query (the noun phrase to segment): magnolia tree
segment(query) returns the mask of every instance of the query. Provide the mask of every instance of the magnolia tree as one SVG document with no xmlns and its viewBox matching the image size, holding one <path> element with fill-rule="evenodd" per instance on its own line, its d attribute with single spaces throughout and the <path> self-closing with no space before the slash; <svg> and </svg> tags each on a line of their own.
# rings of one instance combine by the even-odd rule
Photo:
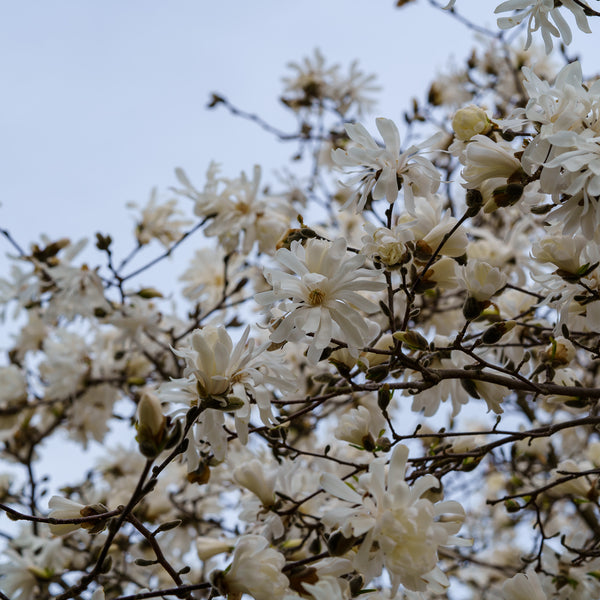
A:
<svg viewBox="0 0 600 600">
<path fill-rule="evenodd" d="M 583 0 L 510 0 L 497 6 L 497 32 L 471 24 L 458 1 L 434 7 L 483 34 L 465 66 L 439 77 L 404 116 L 403 143 L 396 123 L 386 117 L 361 121 L 374 107 L 375 80 L 352 63 L 348 68 L 328 63 L 320 53 L 290 66 L 281 98 L 296 122 L 288 134 L 215 94 L 209 105 L 253 121 L 271 134 L 297 144 L 299 151 L 279 190 L 262 182 L 258 165 L 250 176 L 223 174 L 211 163 L 204 181 L 191 181 L 181 168 L 165 202 L 155 196 L 140 210 L 130 255 L 115 256 L 110 234 L 96 233 L 97 264 L 77 258 L 82 243 L 45 239 L 29 246 L 2 230 L 12 267 L 0 282 L 4 314 L 19 324 L 0 370 L 0 424 L 6 473 L 0 478 L 3 548 L 0 576 L 1 600 L 49 599 L 250 598 L 265 600 L 432 599 L 591 599 L 600 597 L 600 413 L 600 80 L 586 77 L 567 51 L 574 23 L 583 33 L 600 13 Z M 40 469 L 37 461 L 52 440 L 68 438 L 85 449 L 92 440 L 102 443 L 117 428 L 121 442 L 77 471 L 77 461 L 69 465 L 70 484 L 58 490 Z M 183 245 L 197 249 L 181 270 L 177 293 L 152 280 L 153 267 Z"/>
</svg>

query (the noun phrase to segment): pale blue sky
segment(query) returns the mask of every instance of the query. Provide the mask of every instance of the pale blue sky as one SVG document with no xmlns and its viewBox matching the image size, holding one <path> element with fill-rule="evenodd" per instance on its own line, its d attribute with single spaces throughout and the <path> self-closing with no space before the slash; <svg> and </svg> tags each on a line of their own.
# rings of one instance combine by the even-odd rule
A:
<svg viewBox="0 0 600 600">
<path fill-rule="evenodd" d="M 464 57 L 474 43 L 472 34 L 449 17 L 420 0 L 398 11 L 393 0 L 256 0 L 249 2 L 238 0 L 105 0 L 98 2 L 75 0 L 4 1 L 0 7 L 0 70 L 3 85 L 0 106 L 0 220 L 25 246 L 42 231 L 53 236 L 92 236 L 98 229 L 125 237 L 134 222 L 125 207 L 127 201 L 145 202 L 153 185 L 163 189 L 176 183 L 172 170 L 181 165 L 200 187 L 210 159 L 223 163 L 225 175 L 234 176 L 261 163 L 265 179 L 293 153 L 294 147 L 282 145 L 249 123 L 234 118 L 223 110 L 207 111 L 205 107 L 210 91 L 218 91 L 243 108 L 256 112 L 284 128 L 293 128 L 295 122 L 277 102 L 287 61 L 300 59 L 318 46 L 329 59 L 347 65 L 356 57 L 365 71 L 377 73 L 383 90 L 379 107 L 367 125 L 373 130 L 374 116 L 386 116 L 399 122 L 413 94 L 422 97 L 433 76 L 454 56 Z M 476 11 L 481 22 L 495 26 L 492 0 L 459 0 L 457 8 L 469 12 Z M 585 36 L 576 30 L 576 41 Z"/>
<path fill-rule="evenodd" d="M 174 184 L 173 168 L 181 165 L 200 185 L 211 158 L 224 164 L 224 171 L 232 177 L 260 162 L 267 174 L 293 152 L 293 146 L 284 147 L 251 125 L 220 111 L 204 110 L 210 91 L 219 91 L 243 108 L 257 112 L 283 127 L 295 125 L 276 101 L 287 61 L 300 59 L 318 47 L 333 61 L 347 64 L 357 57 L 365 70 L 377 72 L 384 92 L 377 114 L 399 120 L 411 95 L 421 94 L 434 72 L 433 65 L 443 65 L 451 54 L 465 55 L 471 35 L 424 2 L 396 11 L 391 0 L 367 2 L 356 0 L 275 0 L 239 1 L 177 0 L 168 2 L 155 0 L 84 2 L 79 0 L 5 2 L 0 10 L 0 69 L 3 80 L 0 117 L 0 222 L 26 244 L 41 231 L 56 236 L 93 234 L 97 229 L 110 230 L 118 223 L 131 224 L 124 206 L 127 201 L 145 202 L 153 185 L 163 189 Z M 435 31 L 435 44 L 425 39 Z"/>
</svg>

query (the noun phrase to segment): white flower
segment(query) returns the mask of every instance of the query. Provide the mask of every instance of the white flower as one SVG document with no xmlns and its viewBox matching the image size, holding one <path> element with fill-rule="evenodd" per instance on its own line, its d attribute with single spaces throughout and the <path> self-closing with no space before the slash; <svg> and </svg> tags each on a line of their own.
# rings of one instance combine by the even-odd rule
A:
<svg viewBox="0 0 600 600">
<path fill-rule="evenodd" d="M 539 262 L 547 262 L 551 263 L 566 274 L 575 274 L 578 270 L 580 266 L 580 255 L 582 250 L 585 245 L 585 239 L 580 236 L 558 236 L 554 235 L 542 238 L 533 244 L 532 249 L 532 256 Z"/>
<path fill-rule="evenodd" d="M 423 197 L 415 197 L 414 213 L 405 213 L 399 220 L 398 226 L 409 230 L 417 245 L 420 255 L 432 255 L 442 243 L 445 237 L 457 224 L 457 219 L 451 216 L 449 211 L 442 208 L 443 199 L 440 195 L 436 194 L 427 198 Z M 466 232 L 462 228 L 458 228 L 449 238 L 445 240 L 438 254 L 442 256 L 457 257 L 462 256 L 466 251 L 468 243 Z"/>
<path fill-rule="evenodd" d="M 353 349 L 359 349 L 376 336 L 378 329 L 364 319 L 359 310 L 371 313 L 377 311 L 377 306 L 357 292 L 381 290 L 385 285 L 379 278 L 378 273 L 362 267 L 365 257 L 360 255 L 346 256 L 346 242 L 342 237 L 331 243 L 315 239 L 308 240 L 305 246 L 298 242 L 293 242 L 290 250 L 284 249 L 278 250 L 275 257 L 282 266 L 288 268 L 292 273 L 276 270 L 266 270 L 265 275 L 272 287 L 271 291 L 261 292 L 254 297 L 259 304 L 270 305 L 282 301 L 281 308 L 286 314 L 271 335 L 271 340 L 276 343 L 307 339 L 307 334 L 312 334 L 308 352 L 308 360 L 314 364 L 318 361 L 322 352 L 329 344 L 332 338 L 339 339 Z"/>
<path fill-rule="evenodd" d="M 360 405 L 357 409 L 352 409 L 340 417 L 338 425 L 335 430 L 335 438 L 342 440 L 347 441 L 354 445 L 361 446 L 365 446 L 365 441 L 370 435 L 371 414 L 367 408 Z"/>
<path fill-rule="evenodd" d="M 461 271 L 459 278 L 470 296 L 479 302 L 487 301 L 502 288 L 506 285 L 507 277 L 505 273 L 483 261 L 475 260 L 469 260 L 466 266 L 460 267 Z"/>
<path fill-rule="evenodd" d="M 450 289 L 456 287 L 457 283 L 456 277 L 457 267 L 456 261 L 447 256 L 443 256 L 432 265 L 426 272 L 422 278 L 421 285 L 425 286 L 429 289 L 436 286 L 440 289 Z"/>
<path fill-rule="evenodd" d="M 509 29 L 518 25 L 528 17 L 526 50 L 531 45 L 533 32 L 540 28 L 547 55 L 551 52 L 553 47 L 552 36 L 561 37 L 566 45 L 570 44 L 572 37 L 571 30 L 559 9 L 563 7 L 571 11 L 575 18 L 579 29 L 587 33 L 591 33 L 587 19 L 583 8 L 573 0 L 563 0 L 557 4 L 552 0 L 507 0 L 496 7 L 495 13 L 510 11 L 520 11 L 510 17 L 501 17 L 497 20 L 499 29 Z M 553 20 L 555 25 L 549 21 L 550 16 Z"/>
<path fill-rule="evenodd" d="M 96 269 L 92 270 L 85 264 L 79 267 L 71 266 L 67 264 L 59 264 L 46 270 L 58 288 L 53 292 L 48 310 L 48 316 L 52 318 L 64 318 L 71 319 L 77 315 L 92 316 L 98 311 L 106 313 L 111 311 L 111 306 L 104 296 L 104 285 Z"/>
<path fill-rule="evenodd" d="M 254 368 L 250 364 L 256 355 L 253 339 L 248 340 L 251 328 L 247 327 L 235 347 L 231 338 L 223 326 L 216 327 L 208 326 L 193 331 L 189 339 L 189 346 L 174 350 L 175 354 L 185 359 L 186 363 L 184 374 L 188 379 L 192 379 L 197 403 L 198 399 L 215 398 L 222 398 L 225 405 L 227 395 L 232 393 L 234 384 L 247 383 L 254 385 L 262 382 L 262 375 Z"/>
<path fill-rule="evenodd" d="M 284 100 L 287 105 L 294 110 L 309 107 L 316 101 L 320 101 L 330 94 L 330 87 L 340 68 L 340 64 L 326 65 L 326 60 L 321 51 L 317 47 L 313 57 L 305 57 L 299 62 L 289 62 L 286 66 L 294 72 L 292 76 L 281 78 L 284 85 Z"/>
<path fill-rule="evenodd" d="M 196 434 L 190 431 L 190 452 L 195 452 L 200 439 L 207 439 L 219 460 L 224 459 L 227 442 L 227 434 L 223 427 L 225 410 L 234 412 L 236 430 L 242 442 L 246 444 L 251 410 L 251 402 L 255 402 L 260 412 L 261 418 L 266 425 L 272 423 L 273 417 L 271 410 L 270 393 L 265 385 L 271 385 L 281 390 L 290 391 L 295 390 L 294 379 L 275 353 L 265 353 L 268 343 L 255 347 L 254 339 L 249 339 L 250 327 L 246 328 L 236 346 L 223 326 L 216 327 L 208 326 L 191 333 L 188 346 L 173 351 L 185 360 L 184 378 L 174 380 L 161 386 L 160 395 L 165 401 L 184 402 L 191 406 L 199 405 L 203 410 L 198 421 Z M 188 458 L 190 469 L 195 469 L 191 453 Z"/>
<path fill-rule="evenodd" d="M 40 373 L 46 386 L 46 398 L 65 399 L 80 390 L 83 385 L 85 376 L 89 369 L 88 346 L 82 337 L 65 329 L 56 329 L 53 337 L 46 338 L 43 347 L 45 359 L 40 365 Z"/>
<path fill-rule="evenodd" d="M 275 493 L 274 489 L 275 479 L 275 472 L 266 477 L 263 467 L 263 463 L 257 459 L 252 459 L 239 466 L 234 470 L 233 475 L 234 480 L 239 484 L 254 493 L 260 500 L 264 507 L 269 507 L 273 505 L 275 501 Z"/>
<path fill-rule="evenodd" d="M 411 258 L 405 243 L 414 239 L 413 233 L 409 229 L 397 226 L 391 229 L 384 227 L 377 227 L 371 223 L 365 223 L 364 228 L 367 234 L 362 239 L 363 246 L 361 249 L 361 253 L 382 264 L 388 269 L 399 267 Z"/>
<path fill-rule="evenodd" d="M 404 152 L 400 153 L 400 136 L 396 125 L 390 119 L 378 118 L 376 124 L 385 144 L 384 149 L 378 145 L 362 124 L 346 124 L 346 132 L 355 145 L 350 145 L 347 150 L 337 149 L 333 151 L 332 157 L 337 166 L 355 168 L 356 175 L 347 182 L 348 186 L 358 186 L 362 192 L 353 195 L 343 208 L 353 205 L 359 213 L 365 206 L 369 193 L 376 200 L 385 198 L 390 204 L 396 201 L 400 187 L 404 190 L 404 200 L 407 210 L 413 210 L 413 195 L 425 195 L 435 192 L 439 186 L 440 176 L 437 170 L 431 162 L 418 153 L 426 147 L 431 146 L 436 139 L 437 135 L 418 145 L 411 146 Z"/>
<path fill-rule="evenodd" d="M 64 497 L 52 496 L 48 503 L 48 505 L 51 510 L 48 515 L 50 518 L 61 519 L 73 519 L 85 516 L 82 511 L 85 507 L 85 505 Z M 49 529 L 53 535 L 61 536 L 81 528 L 82 523 L 76 524 L 49 524 Z"/>
<path fill-rule="evenodd" d="M 407 446 L 399 445 L 393 450 L 387 475 L 385 471 L 385 459 L 377 459 L 372 462 L 367 473 L 359 477 L 357 491 L 328 472 L 320 476 L 323 489 L 353 506 L 342 505 L 327 512 L 322 519 L 325 524 L 332 527 L 337 527 L 346 538 L 365 536 L 354 559 L 358 571 L 369 576 L 378 576 L 383 565 L 389 571 L 393 585 L 392 596 L 401 584 L 411 590 L 422 591 L 428 588 L 436 593 L 440 593 L 450 584 L 437 565 L 439 546 L 466 545 L 471 543 L 456 536 L 465 517 L 464 510 L 458 502 L 446 501 L 435 503 L 421 497 L 426 491 L 439 486 L 438 480 L 430 474 L 417 480 L 412 487 L 405 482 L 405 473 L 408 450 Z"/>
<path fill-rule="evenodd" d="M 145 390 L 142 395 L 137 407 L 139 428 L 147 429 L 149 435 L 156 436 L 164 430 L 166 420 L 163 414 L 161 404 L 159 399 L 154 393 L 149 390 Z"/>
<path fill-rule="evenodd" d="M 327 576 L 318 578 L 320 579 L 314 584 L 306 583 L 302 583 L 303 589 L 310 594 L 316 600 L 349 600 L 352 596 L 347 581 L 336 577 Z"/>
<path fill-rule="evenodd" d="M 137 224 L 135 234 L 139 244 L 144 245 L 150 243 L 153 239 L 157 239 L 164 247 L 168 247 L 181 238 L 183 234 L 182 229 L 192 224 L 192 220 L 184 219 L 177 220 L 172 218 L 182 213 L 177 208 L 177 199 L 172 199 L 161 204 L 157 204 L 158 196 L 156 188 L 153 188 L 148 202 L 141 212 L 142 219 Z M 130 203 L 128 207 L 137 208 L 136 203 Z"/>
<path fill-rule="evenodd" d="M 563 131 L 547 136 L 547 141 L 553 145 L 555 157 L 544 163 L 544 169 L 555 170 L 559 177 L 553 190 L 555 194 L 559 192 L 573 197 L 568 202 L 568 210 L 564 205 L 556 211 L 553 216 L 562 215 L 568 211 L 570 222 L 577 226 L 581 223 L 581 228 L 586 238 L 591 239 L 600 225 L 600 211 L 598 207 L 598 196 L 600 196 L 600 136 L 591 129 L 587 129 L 579 134 L 572 131 Z M 565 233 L 573 231 L 574 227 L 564 226 Z"/>
<path fill-rule="evenodd" d="M 274 549 L 269 547 L 269 543 L 264 537 L 255 535 L 245 535 L 240 537 L 235 546 L 232 563 L 226 572 L 222 576 L 222 586 L 226 593 L 247 593 L 257 600 L 279 600 L 289 589 L 289 580 L 282 571 L 286 561 L 283 555 Z"/>
<path fill-rule="evenodd" d="M 326 65 L 326 60 L 320 50 L 316 49 L 313 57 L 306 57 L 300 62 L 290 62 L 287 66 L 294 71 L 294 75 L 282 79 L 285 86 L 283 100 L 288 107 L 297 112 L 313 109 L 323 110 L 323 105 L 327 102 L 333 102 L 335 110 L 343 116 L 352 109 L 359 115 L 373 107 L 374 101 L 369 95 L 379 90 L 379 86 L 374 85 L 375 76 L 371 74 L 366 74 L 359 70 L 357 62 L 351 63 L 348 75 L 342 75 L 338 64 Z"/>
<path fill-rule="evenodd" d="M 176 172 L 179 181 L 186 187 L 182 190 L 175 191 L 192 199 L 195 203 L 194 211 L 197 216 L 213 220 L 205 229 L 206 236 L 217 236 L 222 247 L 228 254 L 234 251 L 240 246 L 244 253 L 250 252 L 256 241 L 261 252 L 273 252 L 276 243 L 288 227 L 291 207 L 285 198 L 271 196 L 259 197 L 261 170 L 258 165 L 254 167 L 252 180 L 243 171 L 237 179 L 218 178 L 218 165 L 211 163 L 207 175 L 207 180 L 203 192 L 196 191 L 180 168 Z"/>
<path fill-rule="evenodd" d="M 547 600 L 547 597 L 543 590 L 537 574 L 532 567 L 529 567 L 525 574 L 520 573 L 505 582 L 502 587 L 503 600 Z"/>
<path fill-rule="evenodd" d="M 576 349 L 572 342 L 562 336 L 557 336 L 546 348 L 540 355 L 542 362 L 547 363 L 554 367 L 567 367 L 574 359 L 576 355 Z"/>
<path fill-rule="evenodd" d="M 178 279 L 186 284 L 182 291 L 183 295 L 190 300 L 196 302 L 206 302 L 211 308 L 219 302 L 227 290 L 224 289 L 225 281 L 225 252 L 221 249 L 204 248 L 196 251 L 188 267 Z M 235 260 L 227 263 L 228 272 L 231 267 L 231 262 L 239 263 Z"/>
<path fill-rule="evenodd" d="M 39 597 L 40 584 L 44 584 L 50 581 L 57 573 L 61 573 L 69 561 L 71 553 L 64 547 L 61 538 L 49 539 L 31 535 L 22 534 L 13 539 L 13 545 L 22 547 L 20 553 L 11 548 L 4 551 L 3 556 L 10 561 L 0 564 L 0 578 L 3 591 L 13 600 L 29 600 Z"/>
<path fill-rule="evenodd" d="M 514 151 L 508 143 L 494 141 L 483 135 L 475 135 L 467 145 L 464 155 L 465 167 L 461 173 L 465 182 L 464 186 L 468 189 L 478 188 L 487 180 L 495 178 L 507 179 L 521 168 L 521 163 L 514 155 Z"/>
</svg>

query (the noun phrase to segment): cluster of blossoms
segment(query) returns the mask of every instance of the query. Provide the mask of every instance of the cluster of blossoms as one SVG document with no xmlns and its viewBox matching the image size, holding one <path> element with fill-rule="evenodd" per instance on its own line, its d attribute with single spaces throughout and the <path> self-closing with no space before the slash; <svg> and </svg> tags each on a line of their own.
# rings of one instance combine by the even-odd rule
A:
<svg viewBox="0 0 600 600">
<path fill-rule="evenodd" d="M 375 120 L 381 142 L 353 119 L 372 108 L 373 79 L 353 63 L 345 76 L 338 65 L 329 66 L 320 52 L 291 68 L 282 99 L 300 125 L 295 139 L 311 176 L 288 181 L 278 196 L 261 184 L 261 169 L 229 179 L 212 163 L 200 192 L 178 168 L 178 186 L 165 201 L 155 190 L 134 226 L 132 251 L 117 262 L 110 235 L 96 234 L 96 249 L 105 256 L 99 265 L 80 259 L 86 242 L 43 239 L 26 252 L 4 229 L 0 233 L 11 246 L 11 267 L 0 281 L 0 315 L 12 318 L 15 331 L 0 368 L 0 452 L 7 466 L 0 474 L 0 509 L 20 525 L 3 525 L 0 595 L 16 600 L 78 598 L 96 600 L 162 596 L 271 600 L 422 600 L 466 598 L 481 600 L 586 600 L 600 596 L 600 438 L 598 432 L 600 329 L 600 83 L 586 79 L 578 61 L 556 69 L 529 45 L 538 29 L 549 53 L 555 36 L 568 43 L 572 33 L 563 16 L 568 11 L 584 32 L 595 13 L 584 1 L 509 0 L 497 6 L 499 28 L 526 27 L 526 49 L 512 50 L 501 34 L 460 68 L 433 81 L 426 101 L 405 114 L 408 136 L 389 118 Z M 81 448 L 98 450 L 85 472 L 58 489 L 39 457 L 66 439 Z M 177 301 L 149 281 L 150 268 L 202 234 L 205 239 L 179 273 Z M 158 246 L 164 252 L 134 269 L 146 252 Z M 212 104 L 232 105 L 216 95 Z"/>
</svg>

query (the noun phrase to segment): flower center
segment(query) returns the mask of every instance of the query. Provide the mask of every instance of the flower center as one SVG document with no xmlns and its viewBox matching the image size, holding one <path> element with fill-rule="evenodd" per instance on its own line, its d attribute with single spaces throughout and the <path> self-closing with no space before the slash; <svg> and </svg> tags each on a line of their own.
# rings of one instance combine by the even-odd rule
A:
<svg viewBox="0 0 600 600">
<path fill-rule="evenodd" d="M 320 305 L 324 302 L 326 295 L 324 292 L 317 288 L 312 290 L 309 294 L 308 300 L 311 305 L 316 306 Z"/>
</svg>

